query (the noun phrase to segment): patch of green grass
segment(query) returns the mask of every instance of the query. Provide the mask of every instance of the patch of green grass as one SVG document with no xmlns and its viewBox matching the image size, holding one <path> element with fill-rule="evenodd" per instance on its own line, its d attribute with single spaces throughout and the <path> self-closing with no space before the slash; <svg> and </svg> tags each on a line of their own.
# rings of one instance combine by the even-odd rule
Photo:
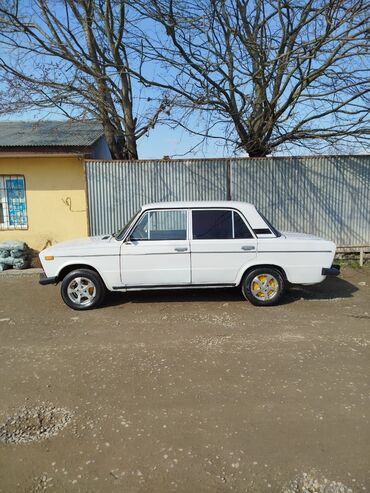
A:
<svg viewBox="0 0 370 493">
<path fill-rule="evenodd" d="M 364 261 L 364 265 L 361 267 L 359 263 L 359 259 L 342 259 L 338 259 L 336 258 L 334 262 L 338 264 L 342 267 L 347 267 L 351 268 L 356 269 L 370 268 L 370 263 L 368 260 Z"/>
</svg>

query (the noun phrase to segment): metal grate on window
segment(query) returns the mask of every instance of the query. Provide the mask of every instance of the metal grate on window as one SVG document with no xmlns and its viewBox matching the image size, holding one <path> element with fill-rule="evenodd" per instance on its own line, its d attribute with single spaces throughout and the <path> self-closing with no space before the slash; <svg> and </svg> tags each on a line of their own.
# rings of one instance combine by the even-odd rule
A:
<svg viewBox="0 0 370 493">
<path fill-rule="evenodd" d="M 23 176 L 15 175 L 0 175 L 0 230 L 24 229 L 28 229 L 27 211 L 25 191 L 25 180 Z"/>
</svg>

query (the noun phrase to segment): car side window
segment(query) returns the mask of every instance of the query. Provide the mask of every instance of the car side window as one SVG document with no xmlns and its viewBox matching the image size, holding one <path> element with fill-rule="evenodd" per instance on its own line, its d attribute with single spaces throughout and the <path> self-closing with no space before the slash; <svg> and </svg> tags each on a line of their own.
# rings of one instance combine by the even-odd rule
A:
<svg viewBox="0 0 370 493">
<path fill-rule="evenodd" d="M 192 213 L 193 237 L 195 239 L 233 239 L 232 222 L 232 211 L 226 210 L 194 210 Z"/>
<path fill-rule="evenodd" d="M 247 238 L 253 238 L 253 236 L 248 227 L 245 223 L 244 221 L 239 214 L 235 211 L 233 211 L 234 217 L 234 238 L 238 239 Z"/>
<path fill-rule="evenodd" d="M 193 239 L 230 239 L 253 238 L 253 236 L 248 227 L 237 212 L 229 210 L 192 210 L 193 235 Z"/>
<path fill-rule="evenodd" d="M 148 240 L 149 236 L 148 235 L 149 230 L 148 229 L 148 225 L 149 213 L 145 213 L 139 220 L 133 231 L 132 231 L 130 235 L 130 239 L 135 241 L 140 240 Z"/>
<path fill-rule="evenodd" d="M 186 240 L 187 236 L 187 211 L 183 210 L 169 210 L 167 211 L 149 211 L 141 218 L 131 234 L 130 239 L 134 241 L 147 240 Z"/>
</svg>

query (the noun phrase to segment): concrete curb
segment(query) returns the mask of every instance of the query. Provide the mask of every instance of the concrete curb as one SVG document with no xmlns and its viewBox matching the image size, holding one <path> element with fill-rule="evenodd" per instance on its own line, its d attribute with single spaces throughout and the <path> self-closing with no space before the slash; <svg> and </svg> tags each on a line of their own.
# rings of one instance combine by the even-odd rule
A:
<svg viewBox="0 0 370 493">
<path fill-rule="evenodd" d="M 0 279 L 10 277 L 17 277 L 34 275 L 38 275 L 42 273 L 44 269 L 40 268 L 28 268 L 30 269 L 18 270 L 14 269 L 10 269 L 0 272 Z"/>
</svg>

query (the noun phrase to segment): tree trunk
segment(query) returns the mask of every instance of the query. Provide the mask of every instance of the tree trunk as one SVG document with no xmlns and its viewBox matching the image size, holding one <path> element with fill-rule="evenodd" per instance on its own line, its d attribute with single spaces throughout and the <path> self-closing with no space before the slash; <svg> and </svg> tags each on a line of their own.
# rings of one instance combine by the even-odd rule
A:
<svg viewBox="0 0 370 493">
<path fill-rule="evenodd" d="M 117 141 L 114 127 L 111 124 L 109 120 L 105 120 L 103 123 L 104 134 L 111 154 L 112 159 L 118 160 L 121 159 L 127 159 L 122 144 Z"/>
<path fill-rule="evenodd" d="M 251 143 L 249 143 L 242 147 L 248 152 L 248 157 L 266 157 L 269 153 L 269 151 L 266 146 L 262 143 L 258 142 Z"/>
<path fill-rule="evenodd" d="M 261 139 L 255 138 L 257 139 L 249 139 L 241 144 L 241 148 L 245 150 L 251 158 L 256 157 L 266 157 L 271 151 L 268 145 L 260 140 Z"/>
<path fill-rule="evenodd" d="M 126 160 L 127 159 L 132 160 L 137 160 L 138 158 L 137 146 L 135 132 L 135 124 L 133 118 L 127 118 L 125 114 L 125 128 L 126 132 L 125 141 L 125 152 L 127 156 Z"/>
</svg>

